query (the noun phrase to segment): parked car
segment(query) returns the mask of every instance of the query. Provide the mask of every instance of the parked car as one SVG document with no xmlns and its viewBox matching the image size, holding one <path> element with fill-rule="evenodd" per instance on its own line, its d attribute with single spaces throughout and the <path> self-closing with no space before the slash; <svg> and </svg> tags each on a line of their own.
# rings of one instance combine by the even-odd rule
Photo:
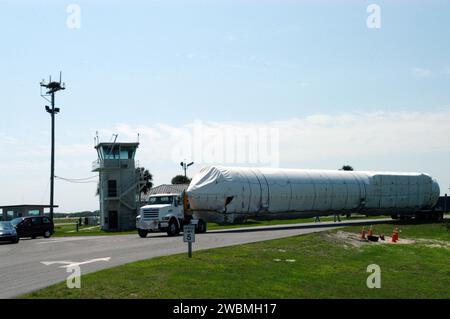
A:
<svg viewBox="0 0 450 319">
<path fill-rule="evenodd" d="M 13 225 L 9 222 L 0 222 L 0 241 L 5 241 L 14 243 L 18 243 L 19 241 L 19 237 L 16 230 Z"/>
<path fill-rule="evenodd" d="M 19 237 L 21 238 L 26 237 L 30 237 L 34 239 L 38 236 L 42 236 L 48 239 L 54 232 L 54 225 L 51 219 L 47 217 L 43 216 L 34 216 L 30 217 L 23 217 L 14 219 L 10 222 L 15 228 Z"/>
</svg>

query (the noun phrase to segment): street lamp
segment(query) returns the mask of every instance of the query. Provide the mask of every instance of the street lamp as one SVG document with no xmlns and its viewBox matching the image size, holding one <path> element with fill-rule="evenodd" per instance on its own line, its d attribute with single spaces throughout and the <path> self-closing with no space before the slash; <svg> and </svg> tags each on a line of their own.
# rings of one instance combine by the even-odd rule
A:
<svg viewBox="0 0 450 319">
<path fill-rule="evenodd" d="M 184 176 L 187 177 L 187 173 L 186 172 L 188 167 L 189 167 L 195 163 L 193 162 L 188 163 L 184 162 L 181 162 L 180 165 L 180 167 L 181 165 L 184 171 Z"/>
</svg>

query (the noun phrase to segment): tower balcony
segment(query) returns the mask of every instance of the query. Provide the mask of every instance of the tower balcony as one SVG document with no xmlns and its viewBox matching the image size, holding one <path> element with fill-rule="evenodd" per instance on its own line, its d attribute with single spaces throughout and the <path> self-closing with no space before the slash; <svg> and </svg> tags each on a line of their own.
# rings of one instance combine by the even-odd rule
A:
<svg viewBox="0 0 450 319">
<path fill-rule="evenodd" d="M 92 163 L 92 172 L 96 172 L 108 170 L 127 169 L 136 167 L 136 165 L 134 160 L 112 159 L 98 159 Z"/>
</svg>

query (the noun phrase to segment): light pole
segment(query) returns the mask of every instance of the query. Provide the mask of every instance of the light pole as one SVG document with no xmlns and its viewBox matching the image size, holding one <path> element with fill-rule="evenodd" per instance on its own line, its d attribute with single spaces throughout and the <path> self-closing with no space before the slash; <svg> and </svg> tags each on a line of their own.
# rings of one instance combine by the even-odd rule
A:
<svg viewBox="0 0 450 319">
<path fill-rule="evenodd" d="M 55 93 L 61 90 L 65 90 L 65 84 L 61 82 L 61 71 L 60 73 L 60 78 L 59 82 L 52 81 L 50 76 L 49 78 L 49 83 L 42 80 L 40 84 L 41 88 L 41 96 L 51 103 L 51 107 L 46 105 L 45 109 L 51 116 L 51 161 L 50 184 L 50 219 L 53 220 L 54 198 L 54 178 L 55 156 L 55 115 L 60 112 L 60 108 L 55 108 Z M 46 93 L 42 93 L 42 88 L 46 89 Z M 51 96 L 51 100 L 48 100 L 47 96 Z"/>
<path fill-rule="evenodd" d="M 181 162 L 180 164 L 182 167 L 184 171 L 184 176 L 187 177 L 187 168 L 194 164 L 194 162 L 187 163 L 185 162 Z"/>
</svg>

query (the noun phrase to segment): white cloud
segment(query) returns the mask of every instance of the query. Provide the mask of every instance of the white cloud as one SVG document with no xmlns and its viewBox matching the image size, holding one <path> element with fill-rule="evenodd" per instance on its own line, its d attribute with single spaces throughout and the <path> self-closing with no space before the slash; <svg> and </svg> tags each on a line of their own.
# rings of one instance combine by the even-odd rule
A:
<svg viewBox="0 0 450 319">
<path fill-rule="evenodd" d="M 232 34 L 227 34 L 226 36 L 226 40 L 230 42 L 231 42 L 235 41 L 236 37 Z"/>
<path fill-rule="evenodd" d="M 309 86 L 309 83 L 304 81 L 299 81 L 298 84 L 299 86 L 304 87 Z"/>
<path fill-rule="evenodd" d="M 430 77 L 432 75 L 432 71 L 431 70 L 417 67 L 413 67 L 415 68 L 412 68 L 412 72 L 415 76 L 420 77 L 427 78 L 425 77 Z"/>
<path fill-rule="evenodd" d="M 281 163 L 297 163 L 324 158 L 339 158 L 343 156 L 350 158 L 358 156 L 381 156 L 393 153 L 405 153 L 412 154 L 433 152 L 445 149 L 450 149 L 450 108 L 434 112 L 384 112 L 362 113 L 347 113 L 335 115 L 317 114 L 301 118 L 274 121 L 266 123 L 250 122 L 219 123 L 215 122 L 188 123 L 178 127 L 161 124 L 149 126 L 142 125 L 134 126 L 122 124 L 117 127 L 117 133 L 124 138 L 132 139 L 140 131 L 142 146 L 139 151 L 140 157 L 144 159 L 149 158 L 153 163 L 170 161 L 177 164 L 172 157 L 173 149 L 182 144 L 186 144 L 186 156 L 195 158 L 196 154 L 192 152 L 193 146 L 187 144 L 197 142 L 191 138 L 203 139 L 203 147 L 209 147 L 207 140 L 213 138 L 209 144 L 218 142 L 211 136 L 218 135 L 222 138 L 226 138 L 225 132 L 243 130 L 274 129 L 279 131 L 279 159 Z M 206 136 L 194 135 L 194 129 L 200 123 Z M 223 164 L 237 164 L 231 162 Z"/>
<path fill-rule="evenodd" d="M 305 160 L 313 160 L 323 158 L 339 158 L 344 157 L 349 158 L 363 156 L 381 156 L 396 153 L 414 154 L 437 151 L 450 148 L 450 128 L 446 124 L 450 119 L 450 110 L 438 112 L 401 112 L 389 113 L 383 112 L 359 114 L 344 114 L 335 116 L 325 115 L 315 115 L 300 119 L 295 119 L 285 122 L 274 122 L 277 127 L 283 128 L 281 135 L 280 148 L 282 153 L 280 157 L 281 161 L 295 162 Z"/>
<path fill-rule="evenodd" d="M 9 136 L 4 133 L 1 133 L 0 131 L 0 145 L 11 145 L 17 143 L 17 138 L 10 136 Z"/>
<path fill-rule="evenodd" d="M 282 167 L 315 168 L 336 168 L 346 163 L 365 169 L 425 171 L 438 178 L 444 191 L 450 183 L 450 174 L 447 169 L 448 158 L 450 153 L 450 108 L 433 111 L 409 112 L 375 112 L 367 113 L 315 114 L 305 117 L 264 122 L 191 122 L 176 126 L 160 123 L 149 125 L 131 125 L 124 123 L 98 132 L 108 141 L 113 132 L 119 134 L 119 141 L 136 141 L 139 131 L 141 144 L 136 156 L 140 164 L 150 169 L 157 184 L 170 182 L 171 177 L 181 172 L 179 162 L 185 159 L 197 162 L 188 173 L 192 174 L 203 166 L 215 161 L 225 165 L 243 165 L 268 166 L 275 163 Z M 49 171 L 49 146 L 24 137 L 12 145 L 9 136 L 1 135 L 0 146 L 9 149 L 9 155 L 0 159 L 0 168 L 3 180 L 0 189 L 6 201 L 11 203 L 30 202 L 40 203 L 49 200 L 45 194 Z M 56 175 L 64 177 L 79 178 L 95 175 L 91 170 L 91 163 L 97 157 L 90 139 L 86 134 L 86 141 L 65 144 L 57 143 Z M 70 184 L 57 180 L 56 199 L 62 211 L 73 211 L 98 208 L 98 200 L 95 196 L 95 184 Z M 268 149 L 261 152 L 261 141 L 265 142 L 265 134 L 273 135 L 278 141 Z M 244 148 L 225 148 L 230 137 Z M 248 141 L 255 137 L 258 143 Z M 258 144 L 258 149 L 249 146 Z M 202 132 L 195 132 L 201 126 Z M 245 139 L 234 139 L 241 136 Z"/>
</svg>

